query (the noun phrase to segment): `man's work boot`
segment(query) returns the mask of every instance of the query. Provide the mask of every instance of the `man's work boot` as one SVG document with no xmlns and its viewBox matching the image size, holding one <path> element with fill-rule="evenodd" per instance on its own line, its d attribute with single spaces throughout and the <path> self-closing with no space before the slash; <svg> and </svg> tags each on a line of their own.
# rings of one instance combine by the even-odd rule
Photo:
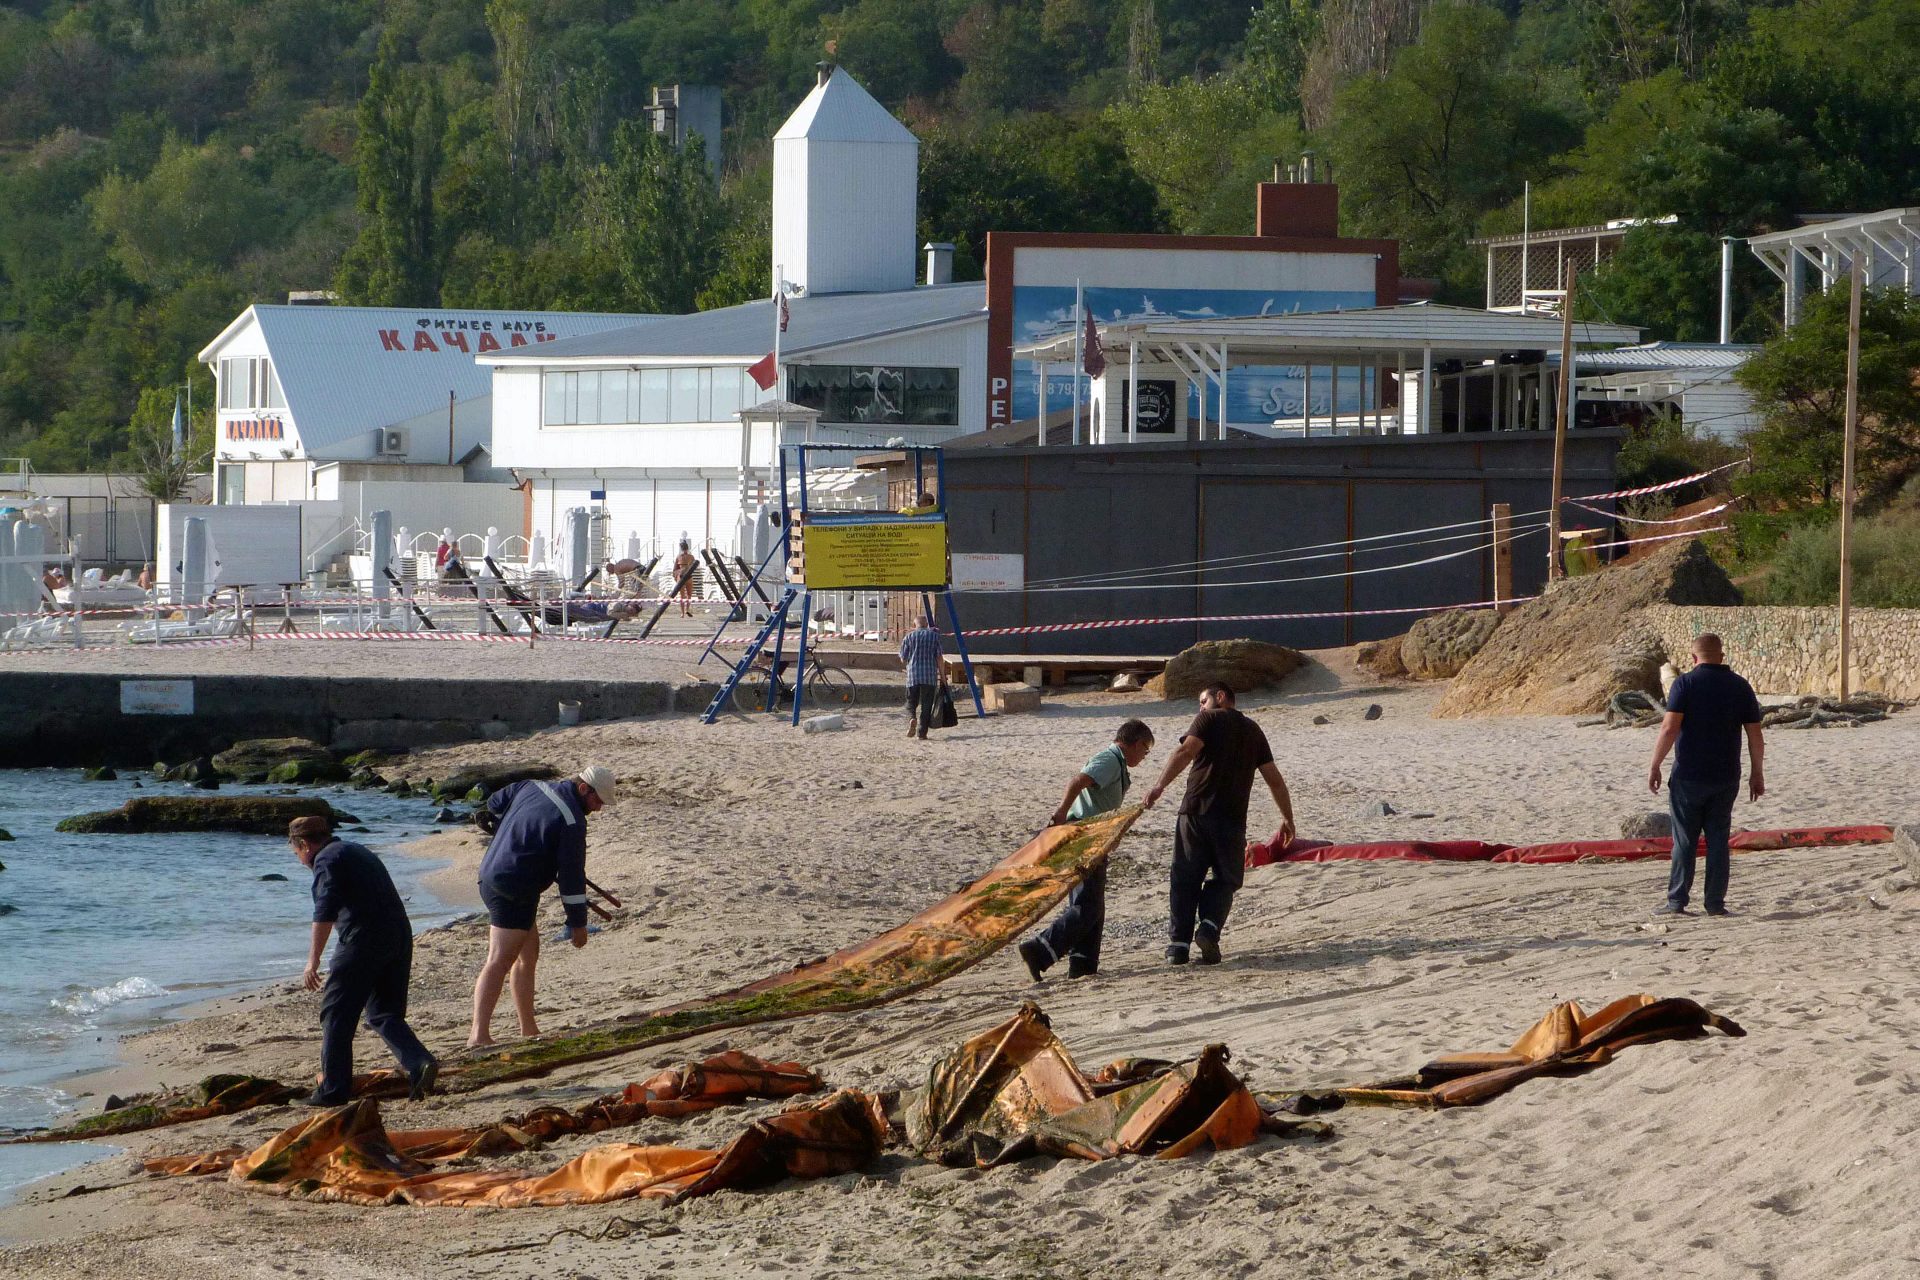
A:
<svg viewBox="0 0 1920 1280">
<path fill-rule="evenodd" d="M 1045 969 L 1051 964 L 1052 958 L 1038 939 L 1030 938 L 1019 943 L 1017 950 L 1034 983 L 1042 982 Z"/>
<path fill-rule="evenodd" d="M 1188 947 L 1183 944 L 1172 944 L 1167 947 L 1165 954 L 1166 962 L 1170 965 L 1186 965 L 1189 961 Z"/>
<path fill-rule="evenodd" d="M 917 728 L 915 736 L 921 740 L 926 740 L 928 735 L 927 729 L 924 725 Z"/>
<path fill-rule="evenodd" d="M 917 723 L 915 718 L 910 713 L 907 725 L 907 736 L 911 739 L 917 735 Z"/>
<path fill-rule="evenodd" d="M 1222 958 L 1217 936 L 1198 932 L 1194 938 L 1195 962 L 1202 965 L 1218 965 Z"/>
<path fill-rule="evenodd" d="M 1069 965 L 1067 975 L 1069 980 L 1088 978 L 1095 976 L 1099 970 L 1096 962 L 1077 956 L 1069 956 Z"/>
</svg>

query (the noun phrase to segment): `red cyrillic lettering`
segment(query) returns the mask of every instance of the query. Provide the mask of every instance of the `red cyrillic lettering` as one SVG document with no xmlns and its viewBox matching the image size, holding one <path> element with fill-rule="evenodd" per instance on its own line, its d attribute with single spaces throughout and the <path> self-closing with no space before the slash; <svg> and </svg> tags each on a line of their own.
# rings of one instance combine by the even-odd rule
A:
<svg viewBox="0 0 1920 1280">
<path fill-rule="evenodd" d="M 378 331 L 383 351 L 401 351 L 405 349 L 398 330 L 382 329 Z"/>
</svg>

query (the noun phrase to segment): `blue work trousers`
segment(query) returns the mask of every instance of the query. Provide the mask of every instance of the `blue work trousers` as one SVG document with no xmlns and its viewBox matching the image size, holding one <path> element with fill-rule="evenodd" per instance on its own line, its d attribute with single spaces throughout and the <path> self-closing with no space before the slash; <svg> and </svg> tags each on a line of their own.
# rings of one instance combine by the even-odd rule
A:
<svg viewBox="0 0 1920 1280">
<path fill-rule="evenodd" d="M 1687 906 L 1695 874 L 1696 849 L 1703 835 L 1706 843 L 1706 863 L 1703 904 L 1708 911 L 1724 909 L 1730 871 L 1730 841 L 1732 810 L 1741 785 L 1737 779 L 1730 783 L 1705 783 L 1671 778 L 1667 784 L 1673 844 L 1667 902 L 1678 910 Z"/>
<path fill-rule="evenodd" d="M 383 1039 L 403 1070 L 410 1074 L 433 1058 L 406 1022 L 411 963 L 411 946 L 404 951 L 365 956 L 351 952 L 335 955 L 321 999 L 322 1077 L 318 1092 L 323 1099 L 343 1102 L 350 1096 L 353 1078 L 352 1044 L 363 1011 L 368 1025 Z"/>
</svg>

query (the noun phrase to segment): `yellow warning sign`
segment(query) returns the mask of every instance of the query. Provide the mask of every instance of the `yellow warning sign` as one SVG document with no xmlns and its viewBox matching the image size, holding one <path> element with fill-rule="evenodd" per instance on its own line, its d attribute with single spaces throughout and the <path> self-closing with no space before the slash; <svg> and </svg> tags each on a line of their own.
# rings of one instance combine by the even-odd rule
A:
<svg viewBox="0 0 1920 1280">
<path fill-rule="evenodd" d="M 947 542 L 945 522 L 884 522 L 840 524 L 809 523 L 804 530 L 804 580 L 809 589 L 935 589 L 947 586 Z"/>
</svg>

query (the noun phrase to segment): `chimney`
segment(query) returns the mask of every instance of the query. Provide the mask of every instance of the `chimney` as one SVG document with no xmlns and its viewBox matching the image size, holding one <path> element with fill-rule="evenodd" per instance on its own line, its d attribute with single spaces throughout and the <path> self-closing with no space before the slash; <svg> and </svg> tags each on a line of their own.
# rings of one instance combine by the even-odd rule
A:
<svg viewBox="0 0 1920 1280">
<path fill-rule="evenodd" d="M 830 79 L 837 65 L 831 60 L 823 60 L 816 63 L 816 86 L 825 85 Z"/>
<path fill-rule="evenodd" d="M 946 242 L 929 242 L 924 247 L 926 257 L 925 284 L 929 286 L 951 284 L 953 277 L 953 266 L 954 244 Z"/>
</svg>

